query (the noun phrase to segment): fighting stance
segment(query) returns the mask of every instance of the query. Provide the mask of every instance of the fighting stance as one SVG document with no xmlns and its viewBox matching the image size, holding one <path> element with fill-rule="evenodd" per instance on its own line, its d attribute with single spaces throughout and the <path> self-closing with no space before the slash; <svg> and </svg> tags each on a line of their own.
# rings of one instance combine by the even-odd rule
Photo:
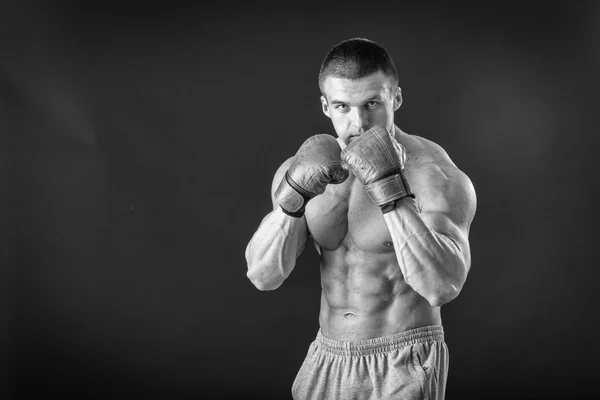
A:
<svg viewBox="0 0 600 400">
<path fill-rule="evenodd" d="M 322 294 L 319 320 L 320 329 L 292 386 L 294 399 L 440 399 L 444 397 L 448 367 L 448 351 L 444 340 L 440 307 L 454 299 L 461 291 L 470 267 L 469 229 L 476 210 L 476 196 L 470 179 L 459 170 L 440 146 L 426 139 L 403 132 L 394 123 L 394 111 L 401 107 L 402 97 L 395 66 L 385 49 L 368 39 L 350 39 L 335 46 L 323 61 L 319 76 L 322 110 L 331 120 L 338 137 L 322 134 L 308 138 L 293 157 L 284 162 L 275 174 L 272 186 L 273 211 L 265 217 L 247 246 L 248 277 L 259 290 L 276 290 L 289 275 L 310 236 L 320 255 Z"/>
</svg>

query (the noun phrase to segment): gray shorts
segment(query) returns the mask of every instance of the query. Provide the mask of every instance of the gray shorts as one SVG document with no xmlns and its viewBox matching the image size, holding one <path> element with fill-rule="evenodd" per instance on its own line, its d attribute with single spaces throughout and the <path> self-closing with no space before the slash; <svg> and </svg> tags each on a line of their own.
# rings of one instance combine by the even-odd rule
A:
<svg viewBox="0 0 600 400">
<path fill-rule="evenodd" d="M 297 400 L 312 399 L 377 400 L 396 399 L 432 399 L 439 400 L 444 399 L 449 360 L 448 350 L 444 340 L 443 327 L 437 325 L 418 328 L 389 336 L 357 341 L 339 341 L 324 337 L 319 330 L 316 338 L 310 346 L 306 357 L 297 375 L 292 387 L 293 398 Z"/>
</svg>

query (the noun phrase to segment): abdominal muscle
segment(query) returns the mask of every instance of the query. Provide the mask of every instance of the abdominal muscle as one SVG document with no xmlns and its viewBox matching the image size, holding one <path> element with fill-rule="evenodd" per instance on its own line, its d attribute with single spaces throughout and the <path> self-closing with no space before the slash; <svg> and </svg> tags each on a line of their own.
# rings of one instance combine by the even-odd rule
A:
<svg viewBox="0 0 600 400">
<path fill-rule="evenodd" d="M 328 185 L 326 191 L 309 202 L 305 213 L 309 231 L 321 255 L 321 281 L 322 289 L 319 321 L 322 335 L 337 340 L 359 340 L 391 335 L 424 326 L 441 324 L 440 308 L 433 307 L 407 284 L 399 267 L 391 236 L 380 209 L 368 196 L 359 181 L 351 174 L 344 183 L 337 185 Z"/>
<path fill-rule="evenodd" d="M 338 340 L 360 340 L 390 335 L 423 326 L 441 324 L 440 309 L 431 307 L 427 301 L 413 290 L 404 280 L 393 251 L 375 254 L 362 251 L 351 244 L 347 246 L 344 244 L 334 251 L 323 250 L 321 260 L 321 272 L 322 290 L 319 320 L 322 334 L 327 337 Z"/>
</svg>

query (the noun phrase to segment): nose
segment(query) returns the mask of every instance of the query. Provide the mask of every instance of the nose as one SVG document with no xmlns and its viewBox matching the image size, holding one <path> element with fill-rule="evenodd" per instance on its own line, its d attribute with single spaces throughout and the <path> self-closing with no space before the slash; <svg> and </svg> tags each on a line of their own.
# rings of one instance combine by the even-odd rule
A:
<svg viewBox="0 0 600 400">
<path fill-rule="evenodd" d="M 354 111 L 352 117 L 352 122 L 353 126 L 357 129 L 359 133 L 363 133 L 364 131 L 368 130 L 369 122 L 369 116 L 367 111 L 357 107 Z"/>
</svg>

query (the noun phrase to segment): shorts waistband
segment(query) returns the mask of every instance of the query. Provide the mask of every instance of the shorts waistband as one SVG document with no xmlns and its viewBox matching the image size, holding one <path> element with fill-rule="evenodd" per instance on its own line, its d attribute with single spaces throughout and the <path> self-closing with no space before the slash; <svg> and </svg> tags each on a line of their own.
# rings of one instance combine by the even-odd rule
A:
<svg viewBox="0 0 600 400">
<path fill-rule="evenodd" d="M 444 333 L 442 325 L 431 325 L 410 330 L 392 335 L 369 339 L 354 341 L 341 341 L 328 338 L 322 335 L 321 330 L 318 331 L 316 341 L 321 349 L 326 352 L 337 355 L 346 356 L 361 356 L 373 354 L 384 353 L 399 349 L 406 346 L 422 343 L 436 341 L 444 341 Z"/>
</svg>

